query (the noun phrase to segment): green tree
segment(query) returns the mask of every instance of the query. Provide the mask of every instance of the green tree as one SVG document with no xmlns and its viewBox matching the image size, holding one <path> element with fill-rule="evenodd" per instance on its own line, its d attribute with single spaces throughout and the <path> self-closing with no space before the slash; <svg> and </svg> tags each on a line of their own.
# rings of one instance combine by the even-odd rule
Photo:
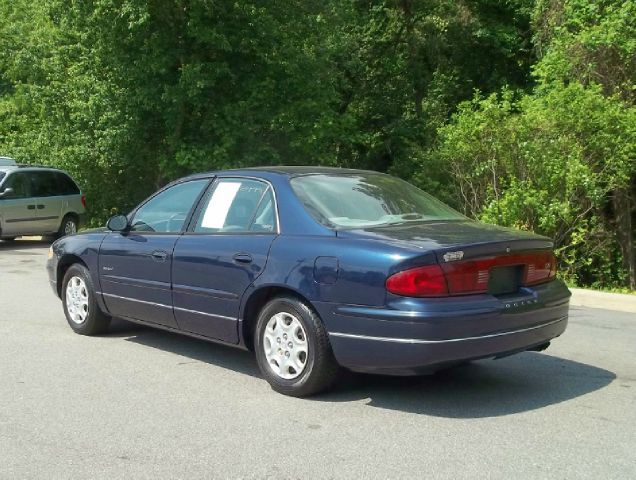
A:
<svg viewBox="0 0 636 480">
<path fill-rule="evenodd" d="M 441 142 L 437 155 L 449 166 L 456 181 L 458 201 L 468 214 L 488 222 L 536 231 L 552 238 L 562 262 L 563 275 L 575 283 L 603 287 L 627 285 L 628 273 L 622 261 L 620 239 L 616 234 L 615 221 L 612 212 L 612 193 L 628 184 L 635 167 L 636 149 L 636 111 L 625 106 L 620 100 L 603 96 L 600 87 L 587 88 L 575 83 L 566 87 L 554 88 L 544 95 L 522 95 L 518 99 L 509 91 L 463 104 L 453 122 L 441 129 Z"/>
<path fill-rule="evenodd" d="M 0 13 L 2 38 L 9 38 L 0 64 L 4 84 L 1 147 L 21 161 L 59 165 L 73 173 L 88 192 L 90 212 L 100 223 L 113 209 L 126 209 L 169 180 L 192 171 L 270 163 L 308 163 L 328 160 L 330 101 L 334 93 L 326 56 L 319 55 L 317 37 L 323 34 L 324 18 L 306 1 L 283 5 L 273 2 L 216 3 L 204 1 L 132 0 L 76 2 L 61 0 L 35 2 L 35 9 L 21 0 L 15 4 L 2 4 Z"/>
</svg>

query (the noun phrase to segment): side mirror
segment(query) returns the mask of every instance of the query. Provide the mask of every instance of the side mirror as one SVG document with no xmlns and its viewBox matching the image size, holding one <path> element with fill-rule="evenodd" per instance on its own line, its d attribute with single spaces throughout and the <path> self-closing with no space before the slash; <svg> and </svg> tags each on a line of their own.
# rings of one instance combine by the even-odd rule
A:
<svg viewBox="0 0 636 480">
<path fill-rule="evenodd" d="M 1 193 L 0 191 L 0 198 L 4 198 L 11 195 L 14 191 L 14 189 L 10 187 L 6 187 Z"/>
<path fill-rule="evenodd" d="M 109 230 L 118 232 L 122 232 L 128 229 L 129 224 L 128 223 L 128 218 L 124 215 L 115 215 L 107 220 L 106 226 Z"/>
</svg>

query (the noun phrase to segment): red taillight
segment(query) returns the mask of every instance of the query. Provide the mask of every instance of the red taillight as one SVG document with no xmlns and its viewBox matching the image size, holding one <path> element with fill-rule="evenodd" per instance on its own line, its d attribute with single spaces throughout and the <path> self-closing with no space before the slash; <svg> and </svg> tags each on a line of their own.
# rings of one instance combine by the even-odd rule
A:
<svg viewBox="0 0 636 480">
<path fill-rule="evenodd" d="M 524 285 L 533 285 L 546 282 L 556 277 L 556 258 L 552 252 L 541 252 L 532 254 L 528 260 L 524 278 Z"/>
<path fill-rule="evenodd" d="M 389 292 L 397 295 L 417 297 L 431 297 L 448 296 L 448 291 L 444 274 L 440 266 L 435 264 L 411 269 L 396 273 L 388 278 L 386 282 L 386 287 Z"/>
<path fill-rule="evenodd" d="M 86 197 L 87 196 L 83 195 L 81 197 L 81 202 L 84 207 L 86 207 Z"/>
<path fill-rule="evenodd" d="M 491 269 L 501 267 L 513 267 L 517 266 L 523 269 L 523 276 L 520 284 L 524 286 L 535 285 L 552 280 L 556 275 L 556 260 L 553 252 L 528 252 L 515 254 L 450 262 L 439 265 L 432 265 L 410 269 L 395 274 L 388 278 L 386 285 L 387 290 L 392 293 L 403 296 L 426 297 L 486 293 L 490 279 Z"/>
<path fill-rule="evenodd" d="M 449 293 L 455 295 L 474 293 L 484 293 L 488 290 L 489 274 L 490 268 L 493 266 L 492 259 L 481 259 L 477 260 L 461 261 L 447 263 L 442 265 L 449 287 Z"/>
</svg>

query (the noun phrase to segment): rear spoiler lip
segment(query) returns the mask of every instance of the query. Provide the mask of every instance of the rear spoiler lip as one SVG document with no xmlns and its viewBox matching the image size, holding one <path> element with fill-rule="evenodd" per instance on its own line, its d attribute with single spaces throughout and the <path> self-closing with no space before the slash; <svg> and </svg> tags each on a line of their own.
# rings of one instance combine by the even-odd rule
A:
<svg viewBox="0 0 636 480">
<path fill-rule="evenodd" d="M 436 257 L 439 264 L 442 264 L 454 261 L 465 260 L 495 256 L 503 256 L 515 253 L 537 251 L 553 251 L 554 246 L 552 241 L 546 238 L 539 237 L 531 239 L 513 239 L 475 244 L 458 245 L 435 250 Z"/>
</svg>

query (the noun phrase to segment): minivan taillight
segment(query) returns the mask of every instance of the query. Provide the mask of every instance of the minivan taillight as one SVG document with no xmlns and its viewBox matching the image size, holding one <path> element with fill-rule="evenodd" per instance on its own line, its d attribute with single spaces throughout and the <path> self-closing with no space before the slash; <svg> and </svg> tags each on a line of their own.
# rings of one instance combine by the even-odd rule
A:
<svg viewBox="0 0 636 480">
<path fill-rule="evenodd" d="M 386 287 L 389 292 L 398 295 L 416 297 L 436 297 L 452 295 L 487 293 L 491 273 L 491 269 L 503 267 L 519 267 L 523 269 L 523 275 L 520 281 L 521 286 L 537 285 L 554 279 L 556 275 L 556 259 L 553 252 L 530 252 L 450 262 L 439 265 L 435 264 L 411 269 L 399 272 L 389 277 L 386 282 Z"/>
<path fill-rule="evenodd" d="M 85 195 L 81 195 L 81 202 L 84 207 L 86 207 L 86 197 Z"/>
</svg>

